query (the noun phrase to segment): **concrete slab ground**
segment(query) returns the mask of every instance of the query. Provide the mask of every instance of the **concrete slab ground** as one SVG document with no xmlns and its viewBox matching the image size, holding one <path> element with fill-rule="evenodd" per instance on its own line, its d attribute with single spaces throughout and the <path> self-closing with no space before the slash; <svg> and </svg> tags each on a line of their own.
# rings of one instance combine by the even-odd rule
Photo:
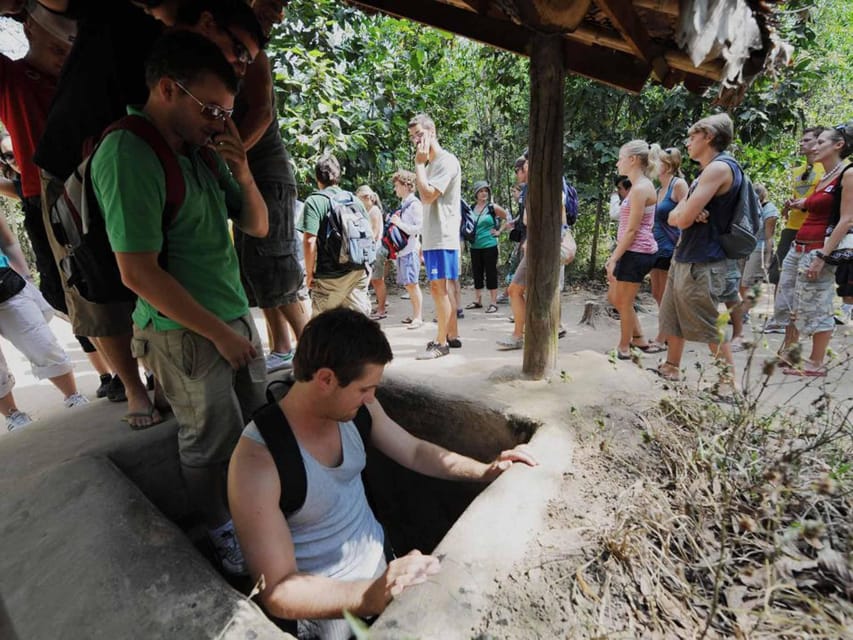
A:
<svg viewBox="0 0 853 640">
<path fill-rule="evenodd" d="M 188 511 L 178 475 L 174 422 L 136 433 L 119 420 L 126 406 L 93 399 L 98 380 L 64 323 L 55 319 L 51 325 L 76 363 L 80 389 L 94 400 L 89 406 L 68 410 L 50 383 L 33 380 L 22 358 L 7 343 L 2 346 L 18 383 L 14 391 L 19 407 L 39 419 L 33 425 L 11 434 L 0 432 L 0 603 L 2 637 L 34 638 L 155 637 L 210 638 L 283 637 L 254 605 L 220 579 L 170 520 L 179 521 Z M 458 426 L 460 414 L 476 417 L 477 406 L 539 428 L 530 445 L 542 464 L 535 469 L 514 468 L 480 495 L 435 551 L 444 558 L 444 569 L 434 582 L 402 594 L 375 626 L 376 637 L 465 637 L 451 630 L 468 630 L 494 588 L 495 577 L 506 573 L 540 523 L 563 474 L 572 473 L 575 434 L 580 421 L 614 406 L 641 409 L 666 393 L 666 384 L 643 369 L 654 366 L 659 356 L 642 356 L 639 363 L 614 361 L 605 354 L 615 346 L 618 322 L 603 318 L 596 329 L 578 325 L 585 299 L 603 300 L 603 292 L 575 291 L 563 294 L 563 318 L 569 334 L 559 342 L 558 368 L 548 381 L 520 380 L 521 351 L 498 352 L 494 341 L 511 331 L 506 305 L 495 315 L 471 309 L 460 323 L 463 348 L 435 361 L 415 361 L 414 356 L 433 336 L 434 324 L 410 331 L 399 321 L 410 313 L 410 304 L 391 291 L 389 317 L 381 322 L 396 354 L 387 371 L 388 393 L 416 394 L 421 389 L 436 399 L 437 407 L 421 413 L 422 423 L 411 425 L 416 432 L 442 431 L 444 421 Z M 762 399 L 768 406 L 790 401 L 806 405 L 825 391 L 850 399 L 850 328 L 842 327 L 832 340 L 836 364 L 826 380 L 773 375 Z M 759 337 L 755 356 L 737 354 L 737 367 L 757 378 L 764 360 L 776 350 L 782 336 Z M 706 386 L 696 365 L 709 362 L 705 347 L 691 344 L 685 356 L 688 388 Z M 648 294 L 643 295 L 641 321 L 650 337 L 656 332 L 656 309 Z M 458 429 L 455 442 L 445 427 L 443 435 L 476 455 L 476 435 Z M 432 303 L 425 299 L 425 318 L 431 318 Z M 752 312 L 756 321 L 767 307 Z"/>
</svg>

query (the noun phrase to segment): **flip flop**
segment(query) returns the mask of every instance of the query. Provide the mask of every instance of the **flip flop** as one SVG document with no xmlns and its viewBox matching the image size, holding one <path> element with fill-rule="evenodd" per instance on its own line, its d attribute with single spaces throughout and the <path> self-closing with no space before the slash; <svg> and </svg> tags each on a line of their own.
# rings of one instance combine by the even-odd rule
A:
<svg viewBox="0 0 853 640">
<path fill-rule="evenodd" d="M 490 304 L 484 313 L 489 314 L 495 313 L 498 311 L 498 307 L 494 304 Z"/>
<path fill-rule="evenodd" d="M 622 360 L 631 360 L 632 356 L 630 352 L 624 353 L 618 350 L 619 349 L 614 349 L 613 352 L 615 352 L 617 359 Z"/>
<path fill-rule="evenodd" d="M 825 377 L 827 374 L 825 369 L 800 369 L 792 367 L 786 367 L 781 371 L 786 375 L 790 375 L 804 377 Z"/>
<path fill-rule="evenodd" d="M 165 421 L 160 415 L 156 407 L 152 403 L 148 411 L 136 412 L 129 412 L 122 417 L 121 420 L 127 423 L 132 430 L 143 430 L 160 424 Z M 136 418 L 148 418 L 153 419 L 152 424 L 143 425 L 135 424 L 131 421 Z M 159 420 L 153 420 L 154 417 L 155 413 L 159 416 Z"/>
<path fill-rule="evenodd" d="M 480 309 L 484 306 L 479 302 L 472 302 L 465 306 L 466 311 L 467 310 L 474 309 Z"/>
<path fill-rule="evenodd" d="M 401 323 L 406 324 L 412 324 L 413 320 L 411 317 L 407 317 L 402 320 L 401 319 Z"/>
<path fill-rule="evenodd" d="M 639 350 L 645 353 L 650 354 L 654 354 L 661 353 L 667 351 L 667 347 L 658 343 L 653 341 L 649 341 L 649 343 L 642 346 L 631 343 L 631 347 Z"/>
<path fill-rule="evenodd" d="M 387 318 L 387 312 L 374 312 L 369 316 L 371 320 L 377 321 L 380 320 Z"/>
<path fill-rule="evenodd" d="M 651 372 L 657 375 L 663 379 L 670 382 L 681 382 L 681 377 L 680 372 L 672 373 L 666 373 L 659 368 L 667 363 L 660 363 L 657 367 L 653 368 L 647 368 L 646 370 Z M 671 367 L 673 365 L 667 365 Z"/>
</svg>

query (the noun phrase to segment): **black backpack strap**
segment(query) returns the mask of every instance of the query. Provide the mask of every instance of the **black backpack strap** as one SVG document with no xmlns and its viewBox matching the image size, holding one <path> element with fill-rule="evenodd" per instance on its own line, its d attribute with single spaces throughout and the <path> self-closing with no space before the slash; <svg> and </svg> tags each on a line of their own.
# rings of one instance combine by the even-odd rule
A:
<svg viewBox="0 0 853 640">
<path fill-rule="evenodd" d="M 253 420 L 263 438 L 276 466 L 279 475 L 281 490 L 279 505 L 284 515 L 288 516 L 301 508 L 305 501 L 307 490 L 307 478 L 303 458 L 296 439 L 290 426 L 278 403 L 273 402 L 263 406 L 253 414 Z"/>
<path fill-rule="evenodd" d="M 111 124 L 104 132 L 102 138 L 115 130 L 125 130 L 129 131 L 147 143 L 160 161 L 164 173 L 165 185 L 165 202 L 161 220 L 161 228 L 163 243 L 158 258 L 158 262 L 162 269 L 168 271 L 168 231 L 185 199 L 186 187 L 177 156 L 168 144 L 163 136 L 154 124 L 143 116 L 132 114 L 124 117 Z"/>
<path fill-rule="evenodd" d="M 833 192 L 833 208 L 831 213 L 831 217 L 829 222 L 829 226 L 833 227 L 839 223 L 841 211 L 842 191 L 843 180 L 845 174 L 853 165 L 853 164 L 848 164 L 841 172 L 838 178 L 837 188 Z"/>
<path fill-rule="evenodd" d="M 353 420 L 361 438 L 366 451 L 371 441 L 370 439 L 372 427 L 372 418 L 366 406 L 362 405 L 358 410 Z"/>
</svg>

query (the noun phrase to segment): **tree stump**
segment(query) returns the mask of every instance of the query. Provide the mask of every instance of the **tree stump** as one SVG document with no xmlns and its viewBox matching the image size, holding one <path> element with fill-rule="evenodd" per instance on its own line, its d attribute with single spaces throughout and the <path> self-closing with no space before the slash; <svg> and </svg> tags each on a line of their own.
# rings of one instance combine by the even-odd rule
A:
<svg viewBox="0 0 853 640">
<path fill-rule="evenodd" d="M 607 315 L 605 309 L 598 301 L 593 300 L 589 300 L 585 302 L 583 314 L 579 324 L 583 325 L 587 325 L 596 329 L 596 322 Z"/>
</svg>

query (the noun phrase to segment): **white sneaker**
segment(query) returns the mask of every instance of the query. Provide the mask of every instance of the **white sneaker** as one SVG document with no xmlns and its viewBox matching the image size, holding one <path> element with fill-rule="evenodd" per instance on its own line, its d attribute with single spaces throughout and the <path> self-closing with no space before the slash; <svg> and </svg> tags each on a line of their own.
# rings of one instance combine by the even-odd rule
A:
<svg viewBox="0 0 853 640">
<path fill-rule="evenodd" d="M 64 399 L 64 403 L 66 408 L 72 408 L 83 405 L 89 404 L 89 401 L 87 397 L 77 392 L 75 392 Z"/>
<path fill-rule="evenodd" d="M 248 568 L 244 558 L 233 528 L 228 528 L 223 531 L 215 533 L 208 532 L 212 543 L 224 571 L 232 575 L 248 575 Z"/>
<path fill-rule="evenodd" d="M 292 362 L 294 354 L 292 350 L 286 353 L 276 352 L 271 352 L 266 358 L 266 369 L 268 373 L 274 372 L 286 368 L 292 368 Z"/>
<path fill-rule="evenodd" d="M 28 425 L 33 422 L 32 418 L 27 414 L 16 409 L 13 413 L 6 417 L 6 422 L 7 430 L 11 432 L 17 429 Z"/>
</svg>

